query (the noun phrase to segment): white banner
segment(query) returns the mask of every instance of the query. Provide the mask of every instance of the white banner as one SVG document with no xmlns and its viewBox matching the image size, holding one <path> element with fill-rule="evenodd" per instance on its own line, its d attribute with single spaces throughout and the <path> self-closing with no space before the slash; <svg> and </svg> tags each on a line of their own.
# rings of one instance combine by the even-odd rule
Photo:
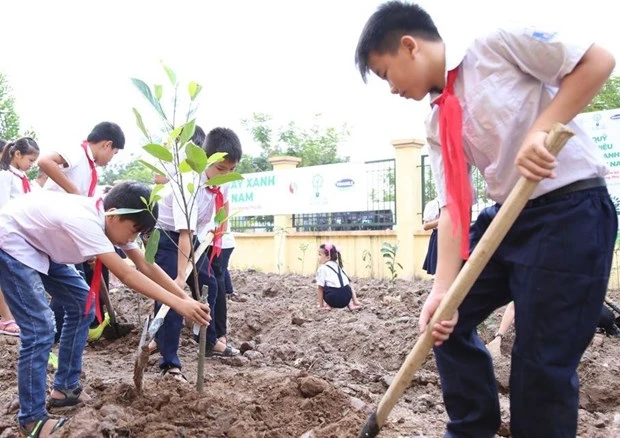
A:
<svg viewBox="0 0 620 438">
<path fill-rule="evenodd" d="M 362 163 L 340 163 L 335 164 L 257 173 L 244 174 L 244 180 L 232 182 L 229 189 L 231 212 L 239 211 L 239 216 L 247 216 L 335 212 L 364 211 L 369 208 L 369 197 L 367 184 L 366 165 Z"/>
<path fill-rule="evenodd" d="M 609 167 L 609 172 L 606 177 L 609 193 L 620 201 L 620 109 L 616 109 L 579 114 L 576 118 L 585 132 L 589 134 L 597 146 L 604 162 Z"/>
</svg>

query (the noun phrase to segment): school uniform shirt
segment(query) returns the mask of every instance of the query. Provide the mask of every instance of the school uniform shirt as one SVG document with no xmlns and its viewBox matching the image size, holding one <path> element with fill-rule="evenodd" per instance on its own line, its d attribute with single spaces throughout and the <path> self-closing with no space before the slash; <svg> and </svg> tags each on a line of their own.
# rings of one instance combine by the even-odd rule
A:
<svg viewBox="0 0 620 438">
<path fill-rule="evenodd" d="M 480 170 L 486 182 L 489 197 L 500 204 L 504 202 L 521 174 L 515 164 L 516 156 L 530 128 L 540 113 L 549 105 L 564 77 L 570 74 L 593 42 L 580 40 L 581 34 L 577 33 L 575 41 L 557 32 L 532 28 L 521 28 L 514 30 L 500 29 L 482 38 L 476 39 L 464 52 L 446 42 L 446 63 L 448 71 L 460 66 L 454 88 L 463 110 L 463 144 L 466 161 Z M 570 139 L 557 158 L 556 178 L 542 180 L 532 195 L 532 199 L 579 180 L 605 176 L 607 170 L 593 141 L 576 122 L 572 121 L 567 126 L 577 134 Z M 431 167 L 436 180 L 438 196 L 441 206 L 446 206 L 446 192 L 438 124 L 439 107 L 432 104 L 432 110 L 426 122 Z M 440 95 L 431 94 L 431 103 Z"/>
<path fill-rule="evenodd" d="M 190 219 L 189 224 L 189 229 L 200 236 L 210 225 L 214 218 L 216 197 L 214 193 L 210 192 L 204 184 L 207 180 L 206 174 L 202 173 L 199 178 L 194 174 L 183 174 L 183 179 L 185 198 L 188 202 Z M 181 192 L 176 182 L 172 181 L 167 184 L 166 190 L 158 204 L 159 206 L 158 227 L 164 230 L 177 232 L 188 229 L 188 225 L 186 217 L 187 209 L 182 201 Z M 228 202 L 228 186 L 227 184 L 220 187 L 224 198 L 224 203 Z M 186 189 L 189 182 L 194 184 L 195 190 L 193 195 Z"/>
<path fill-rule="evenodd" d="M 231 249 L 235 247 L 235 238 L 233 233 L 228 230 L 222 237 L 222 249 Z"/>
<path fill-rule="evenodd" d="M 0 209 L 11 199 L 25 194 L 21 177 L 26 176 L 24 172 L 10 165 L 10 170 L 0 171 Z M 33 184 L 30 182 L 31 190 Z"/>
<path fill-rule="evenodd" d="M 423 216 L 423 222 L 428 222 L 438 220 L 440 216 L 440 211 L 439 202 L 437 198 L 427 202 L 427 203 L 424 209 Z"/>
<path fill-rule="evenodd" d="M 38 191 L 25 196 L 21 196 L 11 200 L 0 211 L 0 248 L 25 265 L 43 274 L 48 274 L 50 260 L 60 264 L 80 264 L 100 254 L 114 252 L 114 246 L 105 234 L 105 218 L 103 209 L 98 199 L 65 193 L 45 191 Z M 120 247 L 125 251 L 138 248 L 136 242 Z"/>
<path fill-rule="evenodd" d="M 329 261 L 319 267 L 317 271 L 316 278 L 317 285 L 323 287 L 334 287 L 338 288 L 342 286 L 341 285 L 337 273 L 339 269 L 339 265 L 333 261 Z M 340 270 L 343 282 L 343 286 L 349 285 L 349 280 L 347 276 L 344 271 L 341 267 Z M 332 271 L 331 266 L 336 272 Z"/>
<path fill-rule="evenodd" d="M 67 163 L 67 167 L 60 167 L 66 177 L 76 185 L 81 195 L 88 196 L 91 183 L 92 174 L 89 159 L 95 161 L 89 146 L 85 150 L 78 144 L 61 151 L 56 151 Z M 43 187 L 45 190 L 49 190 L 66 193 L 65 190 L 49 177 Z"/>
</svg>

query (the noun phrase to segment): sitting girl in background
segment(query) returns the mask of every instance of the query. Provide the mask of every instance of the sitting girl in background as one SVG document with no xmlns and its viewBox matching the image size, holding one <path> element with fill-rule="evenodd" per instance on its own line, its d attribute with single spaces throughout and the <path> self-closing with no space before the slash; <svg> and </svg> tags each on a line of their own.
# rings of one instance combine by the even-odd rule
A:
<svg viewBox="0 0 620 438">
<path fill-rule="evenodd" d="M 321 309 L 342 308 L 347 307 L 351 310 L 359 309 L 360 304 L 355 293 L 351 288 L 349 278 L 343 269 L 341 253 L 330 242 L 320 245 L 318 252 L 318 257 L 319 267 L 316 276 L 318 288 L 317 292 L 318 306 Z"/>
</svg>

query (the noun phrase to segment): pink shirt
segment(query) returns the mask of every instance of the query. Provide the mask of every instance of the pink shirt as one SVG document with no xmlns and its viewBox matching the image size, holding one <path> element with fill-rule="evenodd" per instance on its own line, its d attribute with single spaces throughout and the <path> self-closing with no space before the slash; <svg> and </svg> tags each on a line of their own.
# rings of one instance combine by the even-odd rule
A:
<svg viewBox="0 0 620 438">
<path fill-rule="evenodd" d="M 573 70 L 592 43 L 587 41 L 573 41 L 558 33 L 546 32 L 533 28 L 522 28 L 515 30 L 498 30 L 485 37 L 477 39 L 463 52 L 446 43 L 446 61 L 448 71 L 461 64 L 455 87 L 455 94 L 459 97 L 463 110 L 463 142 L 465 155 L 469 164 L 478 168 L 486 181 L 488 196 L 496 202 L 503 204 L 520 175 L 515 163 L 517 153 L 528 131 L 542 110 L 548 106 L 563 78 Z M 532 195 L 532 199 L 576 181 L 596 177 L 604 177 L 607 169 L 600 157 L 598 149 L 580 126 L 574 121 L 567 125 L 577 133 L 567 144 L 558 156 L 557 178 L 543 180 Z M 443 166 L 438 128 L 438 107 L 434 105 L 426 123 L 430 160 L 437 187 L 438 199 L 442 206 L 446 206 L 446 197 Z"/>
</svg>

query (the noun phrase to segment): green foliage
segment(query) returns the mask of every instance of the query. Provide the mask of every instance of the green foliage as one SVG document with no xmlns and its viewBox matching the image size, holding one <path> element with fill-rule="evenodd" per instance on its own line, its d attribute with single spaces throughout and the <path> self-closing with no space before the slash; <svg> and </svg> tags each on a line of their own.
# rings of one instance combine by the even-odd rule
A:
<svg viewBox="0 0 620 438">
<path fill-rule="evenodd" d="M 128 180 L 137 181 L 149 184 L 153 183 L 153 178 L 152 169 L 146 168 L 141 161 L 132 159 L 132 160 L 126 163 L 110 163 L 101 170 L 99 176 L 99 183 L 105 185 L 112 185 L 115 181 L 124 180 Z"/>
<path fill-rule="evenodd" d="M 611 76 L 599 92 L 594 98 L 589 105 L 585 108 L 583 112 L 589 112 L 613 109 L 620 108 L 620 76 Z"/>
<path fill-rule="evenodd" d="M 370 278 L 374 278 L 374 266 L 372 253 L 367 249 L 362 250 L 362 257 L 364 264 L 365 262 L 365 267 L 368 271 L 370 275 Z"/>
<path fill-rule="evenodd" d="M 393 245 L 387 242 L 384 242 L 380 250 L 385 264 L 389 271 L 391 276 L 390 281 L 394 283 L 398 276 L 397 269 L 398 268 L 402 270 L 403 268 L 400 263 L 396 262 L 396 258 L 399 244 L 397 243 Z"/>
<path fill-rule="evenodd" d="M 15 101 L 12 95 L 12 90 L 4 74 L 0 72 L 0 138 L 7 139 L 15 139 L 19 137 L 20 127 L 20 121 L 15 109 Z"/>
<path fill-rule="evenodd" d="M 274 130 L 271 116 L 263 113 L 253 113 L 250 119 L 245 119 L 241 122 L 251 135 L 254 141 L 260 145 L 261 153 L 256 158 L 248 155 L 243 157 L 236 171 L 242 173 L 258 172 L 272 170 L 268 158 L 275 155 L 288 155 L 298 157 L 302 160 L 300 166 L 311 166 L 344 162 L 348 161 L 349 157 L 341 157 L 338 153 L 338 145 L 350 135 L 345 125 L 339 128 L 321 126 L 320 115 L 316 115 L 312 127 L 304 128 L 292 121 Z"/>
<path fill-rule="evenodd" d="M 301 256 L 297 258 L 301 263 L 301 272 L 299 273 L 303 274 L 304 270 L 304 266 L 306 251 L 307 251 L 309 247 L 309 243 L 305 242 L 299 245 L 299 249 L 301 252 Z"/>
</svg>

